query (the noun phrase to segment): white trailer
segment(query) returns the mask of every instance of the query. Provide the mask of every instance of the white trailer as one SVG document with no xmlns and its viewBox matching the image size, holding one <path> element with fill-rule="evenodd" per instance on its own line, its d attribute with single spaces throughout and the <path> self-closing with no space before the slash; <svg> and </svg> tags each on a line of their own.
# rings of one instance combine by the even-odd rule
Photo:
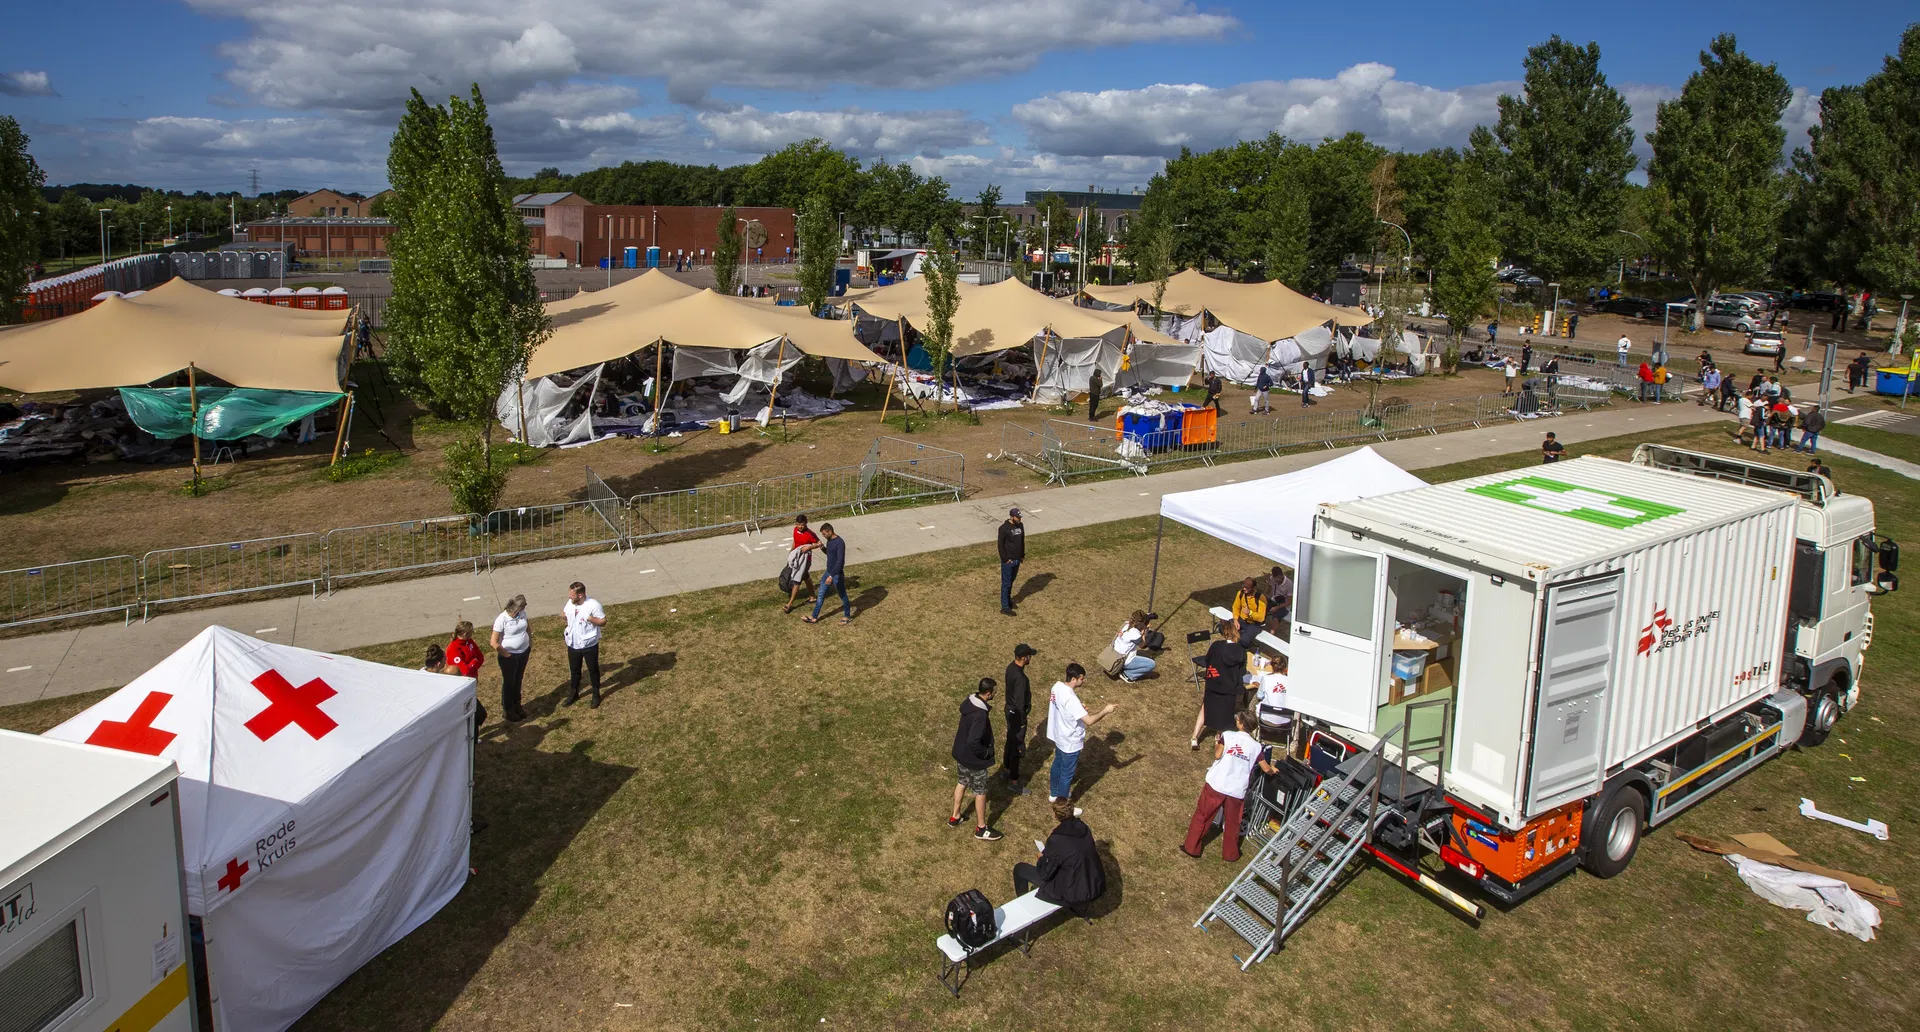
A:
<svg viewBox="0 0 1920 1032">
<path fill-rule="evenodd" d="M 104 1032 L 108 1030 L 186 1032 L 200 1027 L 188 961 L 190 947 L 182 871 L 176 771 L 173 762 L 139 754 L 0 731 L 0 778 L 7 799 L 4 834 L 0 834 L 0 1026 L 31 1032 Z"/>
<path fill-rule="evenodd" d="M 1199 922 L 1221 918 L 1252 945 L 1248 965 L 1271 953 L 1334 884 L 1345 865 L 1365 851 L 1469 914 L 1480 908 L 1419 869 L 1431 854 L 1497 901 L 1515 903 L 1580 865 L 1606 878 L 1626 868 L 1642 834 L 1789 747 L 1818 745 L 1857 699 L 1864 654 L 1871 641 L 1870 595 L 1896 589 L 1897 545 L 1874 534 L 1870 500 L 1837 494 L 1825 477 L 1661 446 L 1641 446 L 1631 464 L 1591 457 L 1318 507 L 1312 538 L 1299 542 L 1288 702 L 1314 725 L 1307 752 L 1326 778 L 1271 837 L 1256 826 L 1262 849 Z"/>
</svg>

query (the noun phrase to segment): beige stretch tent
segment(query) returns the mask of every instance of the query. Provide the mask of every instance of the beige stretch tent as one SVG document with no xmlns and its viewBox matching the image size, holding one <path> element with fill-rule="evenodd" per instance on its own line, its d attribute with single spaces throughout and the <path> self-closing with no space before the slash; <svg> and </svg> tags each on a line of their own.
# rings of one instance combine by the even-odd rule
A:
<svg viewBox="0 0 1920 1032">
<path fill-rule="evenodd" d="M 1253 284 L 1237 284 L 1215 279 L 1195 270 L 1186 270 L 1169 277 L 1161 311 L 1192 316 L 1207 312 L 1217 322 L 1269 342 L 1289 338 L 1330 321 L 1341 327 L 1365 326 L 1373 321 L 1373 317 L 1359 310 L 1324 304 L 1301 294 L 1276 281 Z M 1130 306 L 1142 301 L 1152 304 L 1154 285 L 1151 281 L 1111 287 L 1086 287 L 1083 292 L 1097 301 Z"/>
<path fill-rule="evenodd" d="M 140 386 L 194 367 L 200 373 L 243 388 L 341 393 L 349 313 L 300 310 L 250 302 L 216 293 L 177 277 L 136 297 L 109 297 L 93 309 L 53 320 L 0 329 L 0 386 L 23 393 Z"/>
<path fill-rule="evenodd" d="M 1156 330 L 1128 312 L 1109 312 L 1083 308 L 1046 296 L 1010 279 L 990 285 L 957 284 L 960 302 L 954 318 L 954 355 L 959 358 L 1026 346 L 1036 337 L 1046 333 L 1062 338 L 1105 338 L 1124 326 L 1137 340 L 1152 344 L 1179 346 L 1179 342 Z M 852 297 L 851 301 L 870 316 L 891 321 L 904 321 L 924 331 L 929 318 L 925 277 L 919 277 Z"/>
</svg>

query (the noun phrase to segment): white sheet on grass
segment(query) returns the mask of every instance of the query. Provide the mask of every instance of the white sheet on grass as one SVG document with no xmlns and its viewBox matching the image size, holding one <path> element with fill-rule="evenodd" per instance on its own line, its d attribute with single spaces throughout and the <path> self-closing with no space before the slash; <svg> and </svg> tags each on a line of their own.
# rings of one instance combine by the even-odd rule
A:
<svg viewBox="0 0 1920 1032">
<path fill-rule="evenodd" d="M 1311 536 L 1318 504 L 1382 495 L 1425 486 L 1425 482 L 1367 448 L 1295 472 L 1253 481 L 1163 495 L 1161 515 L 1292 569 L 1297 565 L 1297 541 Z"/>
<path fill-rule="evenodd" d="M 1756 894 L 1780 907 L 1807 911 L 1810 922 L 1851 935 L 1863 941 L 1871 941 L 1882 919 L 1878 909 L 1842 880 L 1759 862 L 1738 854 L 1728 854 L 1724 858 L 1735 867 L 1738 875 Z"/>
</svg>

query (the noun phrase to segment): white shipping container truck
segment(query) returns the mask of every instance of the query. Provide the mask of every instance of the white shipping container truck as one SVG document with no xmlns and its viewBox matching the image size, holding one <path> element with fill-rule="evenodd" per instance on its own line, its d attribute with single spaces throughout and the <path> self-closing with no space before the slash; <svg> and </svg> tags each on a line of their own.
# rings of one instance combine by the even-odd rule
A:
<svg viewBox="0 0 1920 1032">
<path fill-rule="evenodd" d="M 199 1026 L 188 964 L 190 941 L 183 884 L 176 770 L 172 762 L 140 754 L 0 731 L 0 780 L 7 798 L 4 835 L 0 835 L 0 1026 L 31 1032 L 189 1032 Z"/>
<path fill-rule="evenodd" d="M 1708 454 L 1642 445 L 1631 463 L 1585 458 L 1319 507 L 1312 538 L 1300 542 L 1287 700 L 1315 726 L 1306 751 L 1325 779 L 1265 843 L 1200 923 L 1222 917 L 1254 947 L 1247 964 L 1269 954 L 1337 881 L 1340 868 L 1364 851 L 1469 913 L 1479 908 L 1418 868 L 1432 854 L 1502 903 L 1516 902 L 1581 864 L 1603 878 L 1626 868 L 1643 833 L 1788 747 L 1819 744 L 1856 700 L 1871 629 L 1869 595 L 1896 589 L 1897 545 L 1874 534 L 1871 501 L 1836 493 L 1826 478 Z"/>
</svg>

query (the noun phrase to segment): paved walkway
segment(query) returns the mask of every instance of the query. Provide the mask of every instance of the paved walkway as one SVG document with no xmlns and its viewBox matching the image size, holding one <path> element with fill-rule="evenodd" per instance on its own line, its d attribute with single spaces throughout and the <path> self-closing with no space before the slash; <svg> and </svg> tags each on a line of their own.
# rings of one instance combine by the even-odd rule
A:
<svg viewBox="0 0 1920 1032">
<path fill-rule="evenodd" d="M 788 548 L 789 528 L 775 525 L 756 535 L 736 534 L 670 543 L 636 550 L 509 565 L 481 573 L 458 573 L 352 588 L 328 596 L 274 598 L 214 608 L 159 613 L 148 623 L 91 625 L 0 642 L 0 706 L 123 685 L 209 625 L 220 624 L 260 638 L 327 651 L 446 633 L 461 618 L 487 627 L 506 598 L 525 593 L 533 617 L 558 613 L 570 581 L 581 579 L 604 604 L 623 603 L 766 579 L 770 585 Z M 859 564 L 992 541 L 1009 505 L 1018 504 L 1028 515 L 1028 533 L 1037 534 L 1157 513 L 1160 495 L 1270 476 L 1312 465 L 1350 449 L 1339 449 L 1049 488 L 1036 486 L 1021 493 L 832 520 L 849 542 L 849 563 Z M 1587 440 L 1727 418 L 1692 405 L 1644 406 L 1629 404 L 1593 412 L 1375 444 L 1376 451 L 1405 468 L 1414 470 L 1478 457 L 1532 449 L 1548 429 L 1570 446 Z"/>
<path fill-rule="evenodd" d="M 1884 454 L 1855 446 L 1823 436 L 1818 443 L 1822 451 L 1886 469 L 1912 479 L 1920 480 L 1920 463 L 1892 457 Z"/>
</svg>

